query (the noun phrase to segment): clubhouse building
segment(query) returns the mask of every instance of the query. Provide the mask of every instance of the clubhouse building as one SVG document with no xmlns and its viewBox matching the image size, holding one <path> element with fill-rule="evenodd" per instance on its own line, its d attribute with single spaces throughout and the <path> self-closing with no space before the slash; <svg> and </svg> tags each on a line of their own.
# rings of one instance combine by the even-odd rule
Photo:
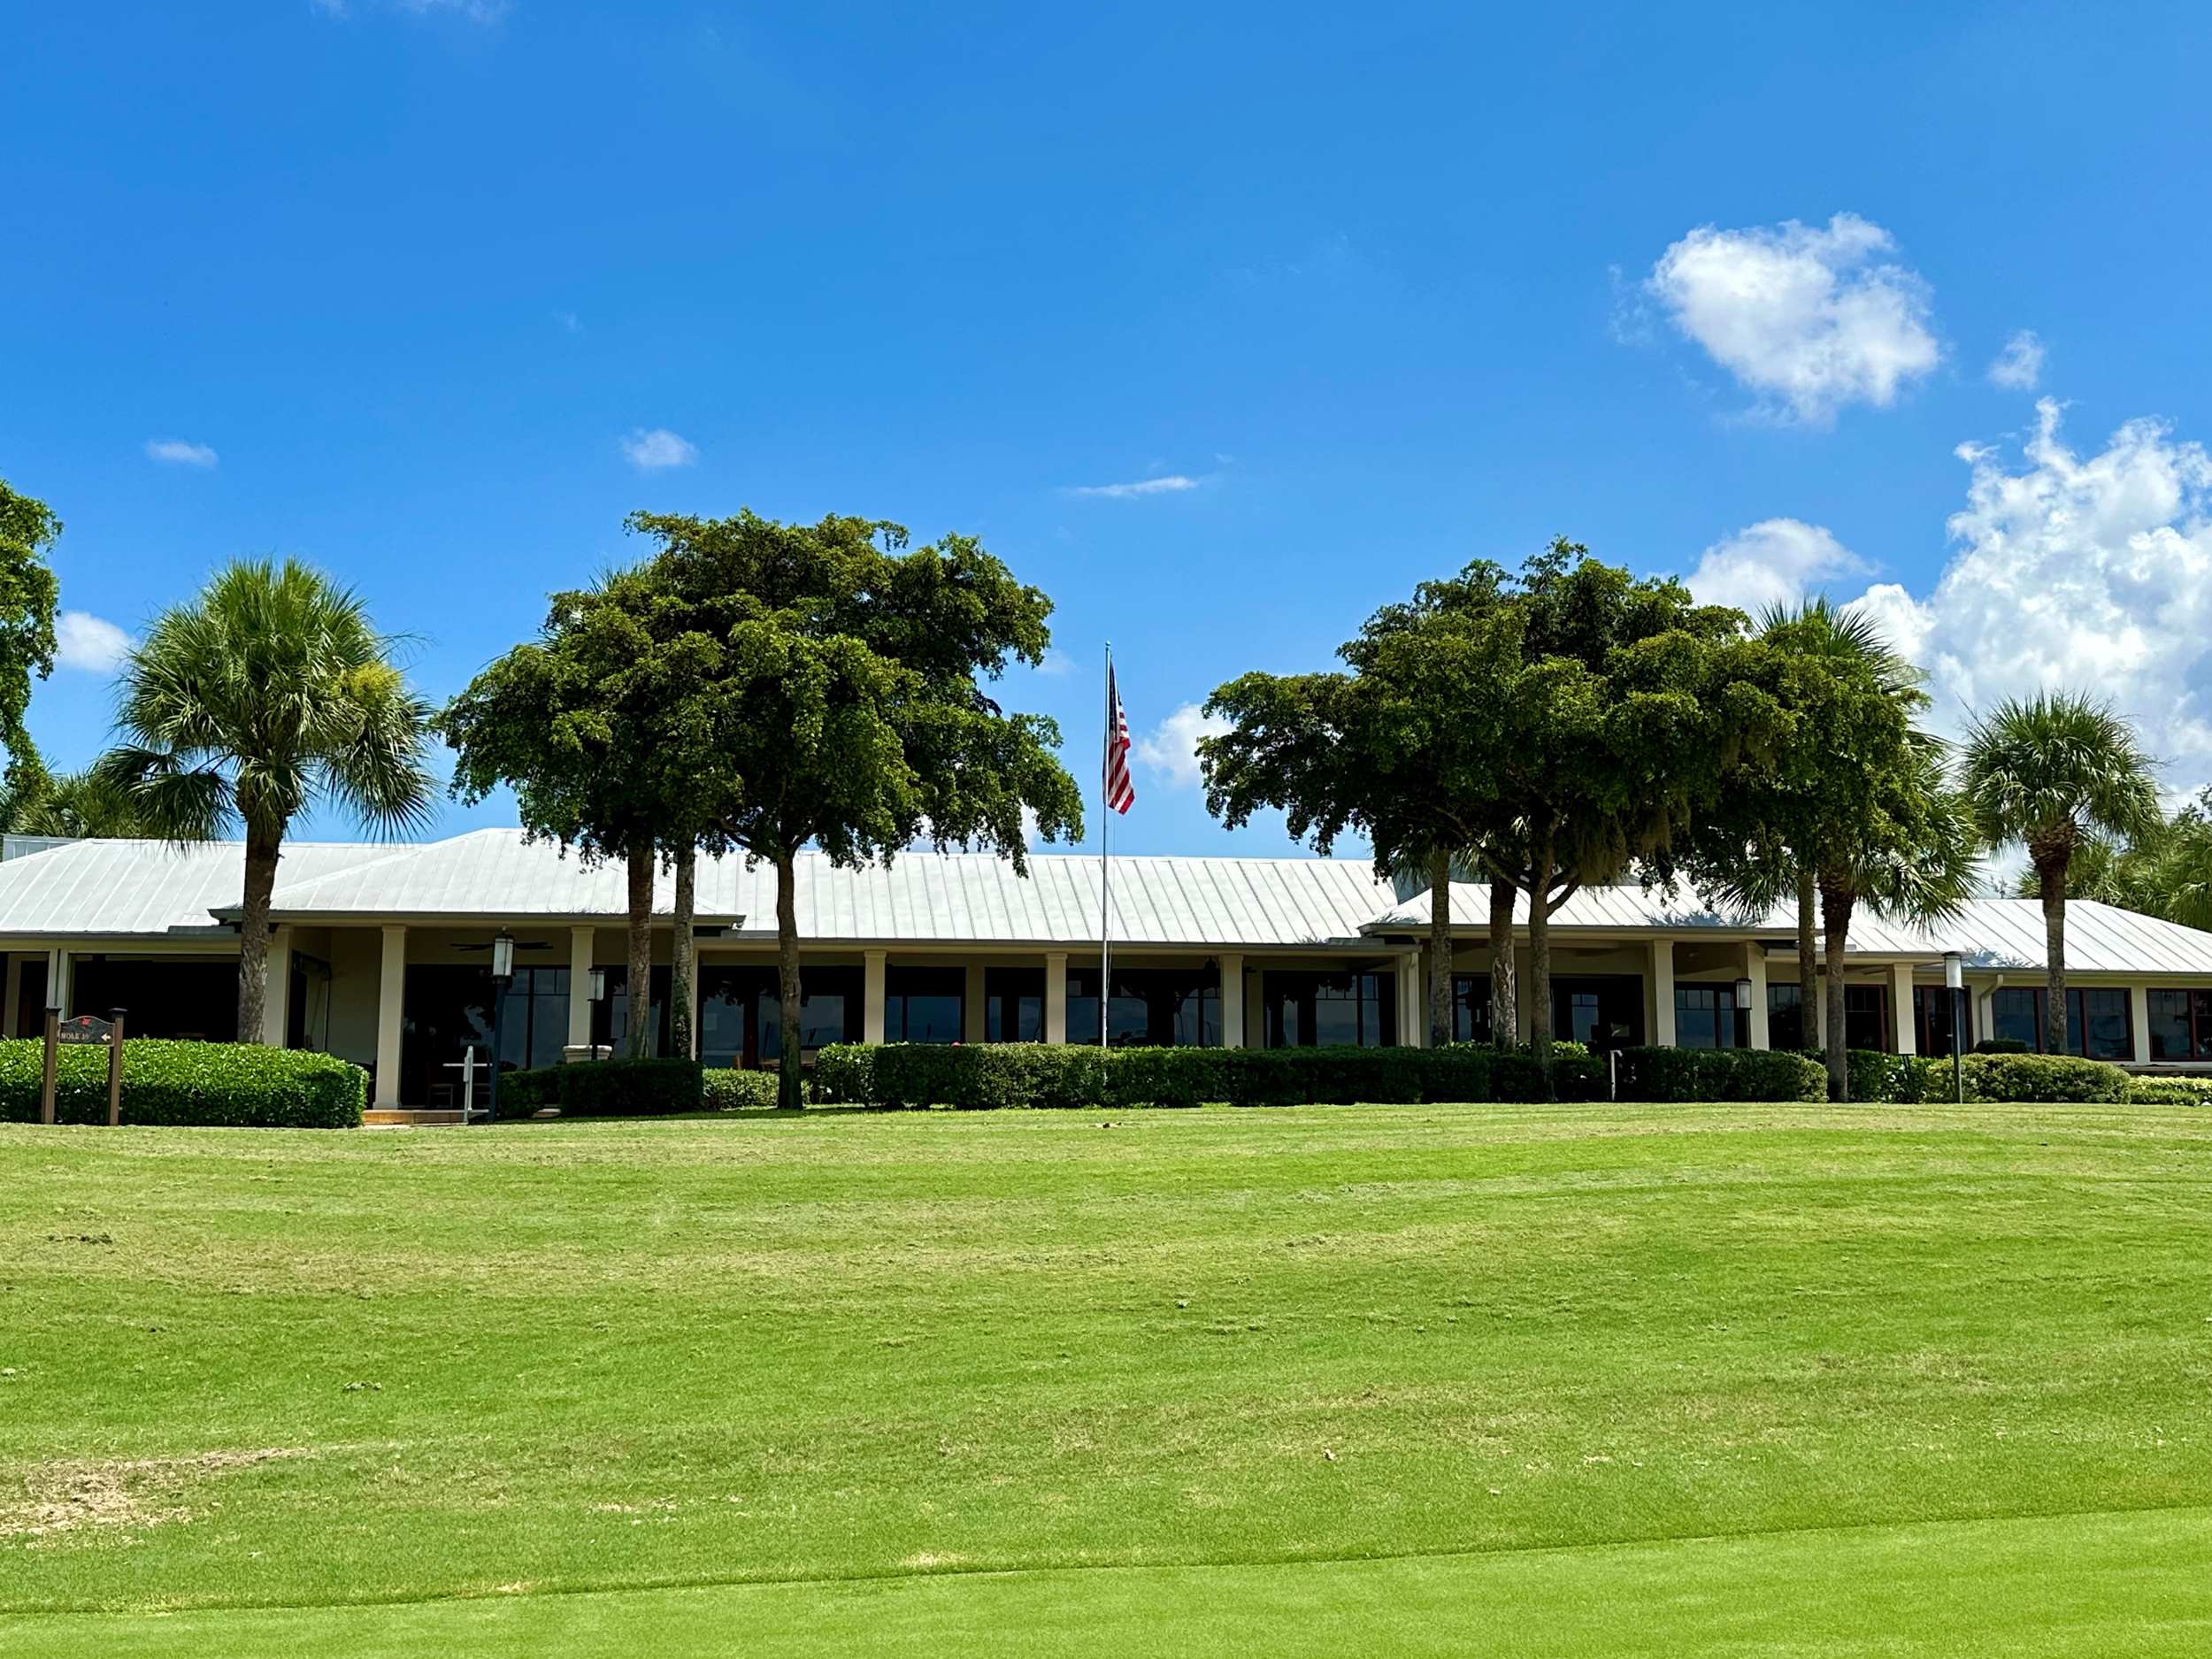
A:
<svg viewBox="0 0 2212 1659">
<path fill-rule="evenodd" d="M 834 1041 L 978 1042 L 1096 1041 L 1102 988 L 1110 1041 L 1259 1047 L 1422 1043 L 1428 895 L 1402 898 L 1359 859 L 1118 856 L 1112 879 L 1112 986 L 1099 981 L 1100 861 L 1088 856 L 1033 855 L 1026 879 L 989 856 L 908 852 L 889 867 L 840 872 L 815 855 L 799 861 L 803 1054 Z M 438 1109 L 456 1103 L 465 1052 L 488 1053 L 496 995 L 502 1064 L 534 1067 L 621 1042 L 636 1007 L 626 981 L 623 870 L 587 864 L 512 830 L 492 828 L 421 845 L 298 843 L 286 849 L 272 904 L 275 935 L 263 1041 L 338 1054 L 371 1070 L 377 1107 Z M 234 1040 L 242 849 L 119 841 L 27 841 L 11 837 L 0 871 L 4 1034 L 36 1034 L 50 1005 L 69 1014 L 127 1008 L 132 1034 Z M 1781 911 L 1751 925 L 1680 897 L 1624 887 L 1579 892 L 1553 918 L 1554 1032 L 1595 1046 L 1798 1047 L 1802 1031 L 1793 915 Z M 1901 1052 L 1949 1052 L 1944 956 L 1962 957 L 1970 1041 L 1994 1035 L 2045 1046 L 2044 924 L 2033 900 L 1981 899 L 1955 924 L 1925 931 L 1858 918 L 1844 971 L 1850 1045 Z M 2070 1048 L 2147 1070 L 2212 1070 L 2212 934 L 2079 900 L 2068 906 Z M 695 916 L 701 1055 L 711 1066 L 772 1066 L 787 1050 L 777 987 L 772 870 L 702 858 Z M 1488 1036 L 1487 890 L 1462 887 L 1452 893 L 1456 1035 Z M 667 1044 L 672 880 L 657 890 L 653 973 L 645 1008 L 657 1047 Z M 489 972 L 494 939 L 512 937 L 514 972 L 501 993 Z"/>
</svg>

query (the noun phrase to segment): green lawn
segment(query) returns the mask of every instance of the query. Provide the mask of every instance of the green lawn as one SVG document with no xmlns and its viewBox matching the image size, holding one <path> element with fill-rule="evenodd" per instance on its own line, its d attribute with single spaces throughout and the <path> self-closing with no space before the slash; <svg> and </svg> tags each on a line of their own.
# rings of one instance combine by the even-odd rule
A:
<svg viewBox="0 0 2212 1659">
<path fill-rule="evenodd" d="M 2212 1650 L 2212 1114 L 2172 1108 L 1371 1108 L 1234 1113 L 840 1115 L 360 1134 L 0 1127 L 0 1653 L 606 1655 L 650 1652 L 1133 1653 L 2202 1653 Z"/>
</svg>

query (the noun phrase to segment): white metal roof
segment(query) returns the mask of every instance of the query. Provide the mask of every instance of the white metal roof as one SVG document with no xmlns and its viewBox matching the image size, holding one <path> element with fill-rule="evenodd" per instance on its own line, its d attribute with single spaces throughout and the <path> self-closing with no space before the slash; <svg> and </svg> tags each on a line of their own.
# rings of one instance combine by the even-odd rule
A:
<svg viewBox="0 0 2212 1659">
<path fill-rule="evenodd" d="M 1970 901 L 1958 921 L 1926 929 L 1886 921 L 1863 909 L 1852 918 L 1850 954 L 1934 960 L 1948 950 L 1960 950 L 1970 968 L 2042 970 L 2046 964 L 2045 928 L 2039 900 L 1983 897 Z M 2069 972 L 2125 973 L 2158 971 L 2212 975 L 2212 934 L 2091 900 L 2071 900 L 2066 909 L 2066 956 Z M 1715 910 L 1686 891 L 1646 891 L 1634 886 L 1579 889 L 1553 914 L 1552 929 L 1564 941 L 1586 929 L 1692 934 L 1705 931 L 1794 943 L 1795 907 L 1783 905 L 1752 925 Z M 1450 891 L 1454 933 L 1479 934 L 1487 929 L 1487 887 L 1455 882 Z M 1371 932 L 1407 933 L 1426 929 L 1430 914 L 1427 892 L 1390 906 L 1369 926 Z M 1525 928 L 1529 906 L 1525 894 L 1517 902 L 1516 925 Z"/>
<path fill-rule="evenodd" d="M 289 843 L 280 867 L 272 914 L 295 922 L 620 918 L 626 913 L 626 873 L 618 864 L 589 864 L 511 829 L 488 829 L 422 845 Z M 1095 857 L 1033 855 L 1025 879 L 995 856 L 907 852 L 887 869 L 836 870 L 819 854 L 800 858 L 796 901 L 800 933 L 810 941 L 1087 943 L 1096 940 L 1101 872 Z M 1348 860 L 1125 856 L 1113 861 L 1113 937 L 1125 944 L 1279 947 L 1354 940 L 1392 896 L 1364 864 Z M 238 910 L 243 856 L 237 842 L 177 849 L 149 841 L 85 841 L 0 864 L 0 936 L 204 934 Z M 733 857 L 700 861 L 695 910 L 702 924 L 747 918 L 748 933 L 773 930 L 773 869 Z M 672 879 L 664 871 L 657 879 L 656 912 L 672 907 Z"/>
</svg>

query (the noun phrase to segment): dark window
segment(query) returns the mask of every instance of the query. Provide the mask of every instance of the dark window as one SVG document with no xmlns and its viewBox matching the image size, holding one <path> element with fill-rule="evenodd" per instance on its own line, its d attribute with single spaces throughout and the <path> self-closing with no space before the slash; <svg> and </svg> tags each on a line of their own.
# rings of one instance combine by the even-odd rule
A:
<svg viewBox="0 0 2212 1659">
<path fill-rule="evenodd" d="M 2128 993 L 2121 987 L 2070 987 L 2067 992 L 2067 1052 L 2092 1058 L 2123 1061 L 2134 1058 Z M 2048 1038 L 2047 989 L 2041 987 L 2005 987 L 1994 992 L 1992 999 L 1993 1034 L 2026 1042 L 2035 1052 L 2047 1052 Z M 2154 1033 L 2159 1021 L 2154 1004 L 2151 1017 Z"/>
<path fill-rule="evenodd" d="M 1394 1044 L 1395 987 L 1393 975 L 1373 972 L 1270 972 L 1263 979 L 1266 1046 L 1272 1048 L 1343 1045 L 1370 1047 Z"/>
<path fill-rule="evenodd" d="M 887 968 L 885 1039 L 889 1042 L 950 1044 L 961 1041 L 964 1035 L 965 972 L 959 967 L 893 967 Z"/>
<path fill-rule="evenodd" d="M 1888 997 L 1887 987 L 1877 985 L 1847 985 L 1845 988 L 1845 1026 L 1847 1048 L 1886 1052 L 1892 1050 L 1887 1018 Z"/>
<path fill-rule="evenodd" d="M 1170 969 L 1115 969 L 1108 1013 L 1108 1041 L 1114 1046 L 1219 1046 L 1222 1041 L 1217 970 L 1210 964 Z M 1099 1032 L 1099 971 L 1095 967 L 1068 971 L 1067 1037 L 1071 1043 L 1097 1042 Z"/>
<path fill-rule="evenodd" d="M 628 1025 L 629 1002 L 626 966 L 606 969 L 607 999 L 594 1014 L 595 1042 L 612 1048 L 618 1056 L 625 1053 Z M 664 965 L 651 968 L 649 981 L 649 1021 L 648 1054 L 667 1054 L 670 1042 L 669 1006 L 672 969 Z"/>
<path fill-rule="evenodd" d="M 1677 1046 L 1690 1048 L 1724 1048 L 1747 1047 L 1747 1011 L 1736 1009 L 1734 985 L 1692 984 L 1678 984 L 1675 989 Z"/>
<path fill-rule="evenodd" d="M 991 968 L 986 970 L 987 1040 L 992 1042 L 1033 1042 L 1043 1041 L 1044 972 L 1039 969 Z"/>
<path fill-rule="evenodd" d="M 403 1098 L 420 1102 L 462 1098 L 465 1057 L 472 1048 L 479 1066 L 488 1065 L 493 1048 L 493 1008 L 497 987 L 486 964 L 418 964 L 406 969 L 402 1032 Z M 497 1053 L 503 1069 L 511 1070 L 559 1064 L 567 1033 L 569 971 L 565 967 L 518 966 L 498 999 Z M 488 1079 L 480 1070 L 476 1078 L 480 1105 Z"/>
<path fill-rule="evenodd" d="M 1801 1050 L 1808 1046 L 1802 1003 L 1802 987 L 1796 982 L 1770 983 L 1768 987 L 1770 1044 L 1776 1050 Z"/>
<path fill-rule="evenodd" d="M 2149 1034 L 2149 1058 L 2162 1061 L 2212 1060 L 2212 990 L 2152 990 L 2148 994 Z"/>
<path fill-rule="evenodd" d="M 127 1037 L 190 1038 L 229 1042 L 237 1036 L 238 966 L 235 960 L 203 962 L 79 956 L 73 963 L 69 1011 L 107 1018 L 114 1007 L 125 1008 Z M 42 959 L 25 963 L 19 1029 L 27 1036 L 43 1036 L 46 962 Z M 297 974 L 294 976 L 291 1010 L 297 1021 L 303 1004 Z"/>
<path fill-rule="evenodd" d="M 1970 1003 L 1964 992 L 1955 993 L 1942 986 L 1915 986 L 1913 995 L 1914 1026 L 1917 1053 L 1946 1056 L 1952 1052 L 1955 1003 Z M 1962 1034 L 1961 1048 L 1970 1048 L 1973 1045 L 1971 1004 L 1965 1008 L 1967 1028 Z"/>
<path fill-rule="evenodd" d="M 1453 1003 L 1454 1041 L 1485 1042 L 1492 1040 L 1491 979 L 1487 972 L 1479 975 L 1455 974 L 1453 979 Z"/>
<path fill-rule="evenodd" d="M 780 975 L 775 968 L 718 964 L 700 969 L 699 1045 L 702 1062 L 710 1067 L 753 1066 L 779 1059 L 781 1052 Z M 861 995 L 859 970 L 849 967 L 803 967 L 801 973 L 803 1051 L 857 1039 Z"/>
<path fill-rule="evenodd" d="M 1553 1031 L 1555 1038 L 1582 1042 L 1599 1051 L 1643 1041 L 1643 981 L 1637 976 L 1592 976 L 1553 979 Z"/>
</svg>

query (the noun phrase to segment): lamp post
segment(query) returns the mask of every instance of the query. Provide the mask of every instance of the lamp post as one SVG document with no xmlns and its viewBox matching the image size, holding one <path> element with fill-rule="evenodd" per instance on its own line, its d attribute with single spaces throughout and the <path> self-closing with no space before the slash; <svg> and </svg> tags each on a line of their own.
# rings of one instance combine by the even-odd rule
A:
<svg viewBox="0 0 2212 1659">
<path fill-rule="evenodd" d="M 1958 951 L 1947 951 L 1944 956 L 1945 983 L 1950 1004 L 1951 1020 L 1951 1045 L 1953 1053 L 1955 1080 L 1955 1103 L 1962 1103 L 1962 1036 L 1964 1019 L 1962 957 Z"/>
<path fill-rule="evenodd" d="M 1734 1006 L 1739 1014 L 1747 1015 L 1753 1005 L 1754 985 L 1751 979 L 1747 977 L 1738 979 L 1734 983 Z"/>
<path fill-rule="evenodd" d="M 42 1125 L 52 1125 L 57 1121 L 56 1090 L 58 1029 L 63 1006 L 60 976 L 50 970 L 45 1009 L 41 1114 Z"/>
<path fill-rule="evenodd" d="M 492 941 L 491 972 L 495 983 L 490 1037 L 490 1071 L 487 1119 L 495 1123 L 501 1066 L 499 1033 L 502 1008 L 512 976 L 515 940 L 503 930 Z"/>
<path fill-rule="evenodd" d="M 588 980 L 589 1000 L 593 1011 L 588 1035 L 588 1058 L 595 1061 L 601 1057 L 597 1037 L 600 1008 L 605 1003 L 607 996 L 607 973 L 605 968 L 595 966 L 589 970 Z"/>
</svg>

